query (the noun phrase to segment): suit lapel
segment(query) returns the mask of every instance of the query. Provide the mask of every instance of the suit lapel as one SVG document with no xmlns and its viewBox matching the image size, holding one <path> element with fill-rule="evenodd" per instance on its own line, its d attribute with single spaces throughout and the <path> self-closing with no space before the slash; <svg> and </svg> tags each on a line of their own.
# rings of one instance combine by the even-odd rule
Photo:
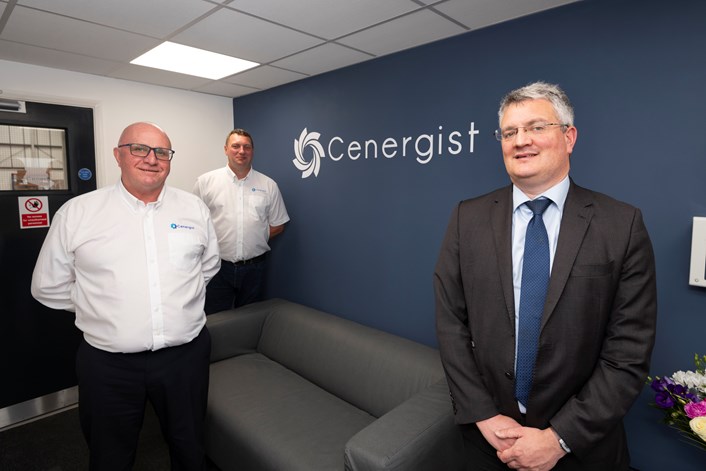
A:
<svg viewBox="0 0 706 471">
<path fill-rule="evenodd" d="M 515 317 L 514 296 L 512 266 L 512 184 L 511 186 L 497 192 L 490 209 L 490 218 L 493 234 L 497 258 L 497 264 L 499 271 L 508 316 L 513 326 Z"/>
<path fill-rule="evenodd" d="M 570 186 L 562 216 L 559 237 L 555 254 L 550 281 L 544 308 L 542 327 L 544 327 L 560 298 L 572 269 L 582 242 L 589 226 L 593 215 L 593 206 L 591 193 L 576 185 L 572 181 Z"/>
</svg>

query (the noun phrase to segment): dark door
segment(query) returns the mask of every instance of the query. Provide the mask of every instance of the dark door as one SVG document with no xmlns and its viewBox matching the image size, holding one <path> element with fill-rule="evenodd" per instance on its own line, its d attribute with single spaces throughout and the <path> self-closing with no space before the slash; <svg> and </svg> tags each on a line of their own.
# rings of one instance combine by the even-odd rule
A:
<svg viewBox="0 0 706 471">
<path fill-rule="evenodd" d="M 49 222 L 58 208 L 72 197 L 96 189 L 93 118 L 93 109 L 25 102 L 25 112 L 0 111 L 0 261 L 0 409 L 77 385 L 75 373 L 75 355 L 81 336 L 74 324 L 74 313 L 52 310 L 35 301 L 30 294 L 30 283 L 35 261 L 48 230 L 47 226 L 31 227 L 23 223 L 20 202 L 47 202 Z"/>
</svg>

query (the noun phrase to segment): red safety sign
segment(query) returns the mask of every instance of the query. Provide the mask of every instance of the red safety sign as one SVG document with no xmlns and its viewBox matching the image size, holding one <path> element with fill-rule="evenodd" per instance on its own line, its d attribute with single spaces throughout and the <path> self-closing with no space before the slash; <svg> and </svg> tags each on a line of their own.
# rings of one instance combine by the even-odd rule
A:
<svg viewBox="0 0 706 471">
<path fill-rule="evenodd" d="M 18 198 L 20 218 L 20 228 L 24 229 L 45 227 L 49 227 L 48 201 L 48 197 L 44 196 L 34 196 L 32 197 L 20 197 Z"/>
</svg>

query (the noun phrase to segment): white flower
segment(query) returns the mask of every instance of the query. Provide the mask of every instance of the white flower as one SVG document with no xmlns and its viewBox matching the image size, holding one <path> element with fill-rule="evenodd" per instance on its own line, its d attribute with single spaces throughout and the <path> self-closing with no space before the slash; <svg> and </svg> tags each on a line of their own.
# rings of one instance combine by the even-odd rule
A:
<svg viewBox="0 0 706 471">
<path fill-rule="evenodd" d="M 706 417 L 697 417 L 692 419 L 689 423 L 690 427 L 695 434 L 705 442 L 706 442 Z"/>
<path fill-rule="evenodd" d="M 695 389 L 701 394 L 706 394 L 706 375 L 705 375 L 690 371 L 678 371 L 673 374 L 671 379 L 676 383 L 686 387 L 690 389 Z"/>
</svg>

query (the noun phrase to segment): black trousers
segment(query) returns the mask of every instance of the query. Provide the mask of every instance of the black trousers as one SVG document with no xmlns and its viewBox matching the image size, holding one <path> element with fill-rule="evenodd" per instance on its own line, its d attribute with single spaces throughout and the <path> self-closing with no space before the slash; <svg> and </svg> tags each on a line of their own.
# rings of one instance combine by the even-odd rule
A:
<svg viewBox="0 0 706 471">
<path fill-rule="evenodd" d="M 79 347 L 77 355 L 77 370 L 79 385 L 79 413 L 82 430 L 90 451 L 90 471 L 130 470 L 133 466 L 147 401 L 151 403 L 159 420 L 162 432 L 168 445 L 172 471 L 201 470 L 205 468 L 203 433 L 208 391 L 211 340 L 206 327 L 189 344 L 152 351 L 125 354 L 108 352 L 92 347 L 84 340 Z"/>
<path fill-rule="evenodd" d="M 239 307 L 248 304 L 261 301 L 263 297 L 265 282 L 266 260 L 264 256 L 257 262 L 237 265 L 225 260 L 221 260 L 221 267 L 219 271 L 209 282 L 206 289 L 205 313 L 210 314 Z"/>
</svg>

